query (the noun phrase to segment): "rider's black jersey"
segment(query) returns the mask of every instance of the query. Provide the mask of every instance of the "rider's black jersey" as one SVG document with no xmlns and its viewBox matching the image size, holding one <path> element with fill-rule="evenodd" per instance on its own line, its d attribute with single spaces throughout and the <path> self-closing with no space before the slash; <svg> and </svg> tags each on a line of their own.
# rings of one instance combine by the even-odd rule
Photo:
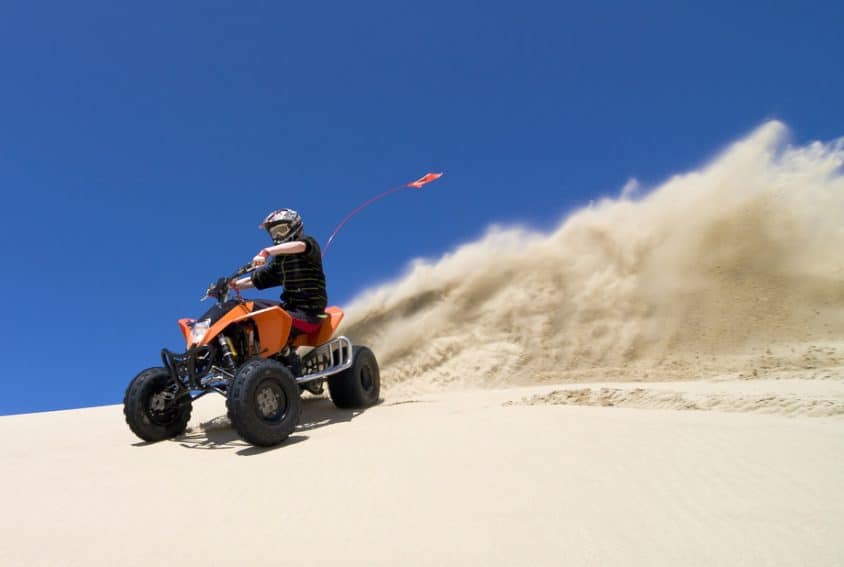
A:
<svg viewBox="0 0 844 567">
<path fill-rule="evenodd" d="M 316 240 L 308 235 L 299 240 L 307 245 L 303 253 L 274 256 L 266 265 L 252 274 L 251 281 L 258 290 L 281 285 L 284 289 L 280 297 L 286 309 L 300 311 L 313 316 L 323 315 L 327 304 L 327 294 L 320 247 Z"/>
</svg>

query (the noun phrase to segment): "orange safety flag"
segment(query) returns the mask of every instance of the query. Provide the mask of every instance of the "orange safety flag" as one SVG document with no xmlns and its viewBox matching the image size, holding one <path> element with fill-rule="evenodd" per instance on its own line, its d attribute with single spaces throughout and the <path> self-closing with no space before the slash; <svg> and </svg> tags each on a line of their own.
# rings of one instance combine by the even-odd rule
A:
<svg viewBox="0 0 844 567">
<path fill-rule="evenodd" d="M 407 186 L 412 188 L 421 189 L 423 185 L 427 184 L 440 178 L 444 174 L 441 172 L 439 173 L 428 173 L 422 177 L 414 181 L 407 184 Z"/>
</svg>

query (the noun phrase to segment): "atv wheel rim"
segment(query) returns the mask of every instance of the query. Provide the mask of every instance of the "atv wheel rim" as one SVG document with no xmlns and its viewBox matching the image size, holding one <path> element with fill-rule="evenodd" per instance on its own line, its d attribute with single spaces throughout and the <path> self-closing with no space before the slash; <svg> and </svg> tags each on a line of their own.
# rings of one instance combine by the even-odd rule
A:
<svg viewBox="0 0 844 567">
<path fill-rule="evenodd" d="M 281 388 L 273 382 L 265 381 L 256 389 L 255 402 L 256 409 L 259 417 L 265 421 L 276 422 L 281 420 L 287 412 L 287 397 Z"/>
<path fill-rule="evenodd" d="M 166 389 L 163 389 L 151 394 L 148 400 L 146 413 L 150 421 L 158 425 L 166 426 L 171 424 L 177 418 L 177 405 L 175 402 L 175 395 Z"/>
</svg>

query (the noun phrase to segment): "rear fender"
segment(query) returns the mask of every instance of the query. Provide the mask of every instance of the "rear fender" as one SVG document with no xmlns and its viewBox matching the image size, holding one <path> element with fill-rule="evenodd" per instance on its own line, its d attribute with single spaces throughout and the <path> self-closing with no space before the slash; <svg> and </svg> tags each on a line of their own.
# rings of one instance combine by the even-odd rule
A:
<svg viewBox="0 0 844 567">
<path fill-rule="evenodd" d="M 294 346 L 311 346 L 315 347 L 323 344 L 329 341 L 336 331 L 340 324 L 344 316 L 344 312 L 338 307 L 332 306 L 325 309 L 327 317 L 323 322 L 320 328 L 316 333 L 310 334 L 305 334 L 297 336 L 293 342 Z"/>
</svg>

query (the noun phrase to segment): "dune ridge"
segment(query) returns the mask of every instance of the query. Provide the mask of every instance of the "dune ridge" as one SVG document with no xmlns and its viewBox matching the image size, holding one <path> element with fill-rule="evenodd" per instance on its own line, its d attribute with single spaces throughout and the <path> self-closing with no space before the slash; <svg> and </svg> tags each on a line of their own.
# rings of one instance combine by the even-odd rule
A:
<svg viewBox="0 0 844 567">
<path fill-rule="evenodd" d="M 673 390 L 658 390 L 646 388 L 619 388 L 601 387 L 594 388 L 560 389 L 551 392 L 524 397 L 520 400 L 506 402 L 504 406 L 521 405 L 529 406 L 544 405 L 560 405 L 622 407 L 644 409 L 664 409 L 694 411 L 719 411 L 735 413 L 761 413 L 790 416 L 813 417 L 844 417 L 844 400 L 837 398 L 815 398 L 806 395 L 762 394 L 740 394 L 721 392 L 685 392 Z"/>
</svg>

